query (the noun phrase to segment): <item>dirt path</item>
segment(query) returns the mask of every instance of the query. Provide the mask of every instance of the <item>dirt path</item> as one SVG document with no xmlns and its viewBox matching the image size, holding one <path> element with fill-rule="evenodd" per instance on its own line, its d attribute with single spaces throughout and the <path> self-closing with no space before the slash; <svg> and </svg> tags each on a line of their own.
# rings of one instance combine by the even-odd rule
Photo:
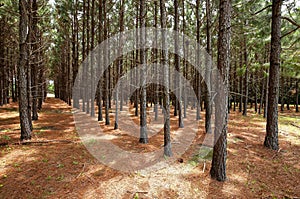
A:
<svg viewBox="0 0 300 199">
<path fill-rule="evenodd" d="M 141 171 L 132 173 L 122 173 L 98 163 L 89 153 L 81 143 L 76 132 L 71 108 L 58 99 L 48 98 L 41 113 L 38 121 L 34 122 L 33 141 L 42 140 L 67 140 L 73 142 L 67 143 L 49 143 L 26 145 L 16 145 L 12 144 L 18 141 L 20 131 L 17 104 L 6 105 L 0 108 L 0 143 L 6 142 L 10 145 L 0 147 L 0 198 L 145 198 L 272 198 L 276 196 L 280 198 L 287 197 L 300 197 L 300 129 L 290 124 L 296 122 L 300 126 L 299 114 L 291 113 L 282 113 L 280 119 L 280 143 L 281 151 L 278 153 L 265 149 L 262 145 L 264 138 L 264 120 L 259 116 L 250 113 L 248 118 L 243 117 L 238 113 L 230 114 L 228 142 L 228 155 L 227 170 L 228 180 L 223 184 L 210 179 L 209 174 L 210 162 L 199 161 L 195 155 L 198 151 L 201 138 L 197 140 L 183 156 L 183 163 L 176 162 L 156 172 Z M 136 151 L 141 147 L 131 136 L 124 137 L 126 143 L 133 143 Z M 112 131 L 113 121 L 111 126 L 103 129 L 109 134 L 120 134 L 120 131 Z M 157 136 L 152 141 L 160 146 L 162 136 Z M 203 130 L 199 130 L 198 138 L 203 137 Z M 203 128 L 204 121 L 200 121 L 199 125 Z"/>
</svg>

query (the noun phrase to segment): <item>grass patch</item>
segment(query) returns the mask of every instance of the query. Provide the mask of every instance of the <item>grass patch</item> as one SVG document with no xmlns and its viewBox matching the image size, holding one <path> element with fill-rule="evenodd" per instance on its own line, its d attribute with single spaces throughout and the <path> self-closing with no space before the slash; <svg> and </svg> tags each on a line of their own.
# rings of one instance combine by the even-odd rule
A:
<svg viewBox="0 0 300 199">
<path fill-rule="evenodd" d="M 3 135 L 2 137 L 3 139 L 9 141 L 7 140 L 11 140 L 11 138 L 7 135 Z"/>
<path fill-rule="evenodd" d="M 193 166 L 197 166 L 199 162 L 207 161 L 211 161 L 212 160 L 213 152 L 213 148 L 208 147 L 204 146 L 202 146 L 199 150 L 198 154 L 195 155 L 190 159 L 189 164 L 191 164 Z"/>
</svg>

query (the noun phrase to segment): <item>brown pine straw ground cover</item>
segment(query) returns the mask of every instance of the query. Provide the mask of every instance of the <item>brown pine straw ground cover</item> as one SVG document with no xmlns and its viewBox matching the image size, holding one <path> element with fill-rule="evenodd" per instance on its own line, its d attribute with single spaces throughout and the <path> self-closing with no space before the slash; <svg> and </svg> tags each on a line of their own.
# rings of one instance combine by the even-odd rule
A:
<svg viewBox="0 0 300 199">
<path fill-rule="evenodd" d="M 210 162 L 210 156 L 200 160 L 197 155 L 204 136 L 204 120 L 199 121 L 199 131 L 193 143 L 180 160 L 158 171 L 147 172 L 143 171 L 128 173 L 123 173 L 105 166 L 92 157 L 81 142 L 76 132 L 71 108 L 60 100 L 49 97 L 39 115 L 39 120 L 34 122 L 33 143 L 25 145 L 19 145 L 20 130 L 17 104 L 13 103 L 0 108 L 0 167 L 0 198 L 129 198 L 254 198 L 300 198 L 300 115 L 293 110 L 280 113 L 279 126 L 280 151 L 276 152 L 267 149 L 262 145 L 265 134 L 265 123 L 263 118 L 250 110 L 248 117 L 244 117 L 238 112 L 231 112 L 229 123 L 227 172 L 228 180 L 223 183 L 211 179 L 209 174 Z M 152 151 L 162 147 L 163 141 L 163 131 L 150 138 L 150 143 L 146 145 L 139 144 L 137 139 L 119 130 L 114 130 L 114 117 L 111 113 L 111 126 L 105 126 L 103 121 L 99 123 L 106 133 L 118 136 L 113 143 L 129 151 L 137 152 Z M 177 127 L 177 119 L 173 116 L 171 122 L 173 132 Z M 138 123 L 138 118 L 132 117 Z M 204 111 L 201 117 L 204 118 Z"/>
</svg>

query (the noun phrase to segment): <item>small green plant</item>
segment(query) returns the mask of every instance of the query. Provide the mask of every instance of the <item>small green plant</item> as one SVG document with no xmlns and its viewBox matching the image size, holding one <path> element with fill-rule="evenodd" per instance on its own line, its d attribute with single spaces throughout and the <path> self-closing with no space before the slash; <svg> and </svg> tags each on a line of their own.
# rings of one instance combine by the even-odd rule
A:
<svg viewBox="0 0 300 199">
<path fill-rule="evenodd" d="M 64 179 L 64 175 L 61 175 L 57 177 L 56 180 L 58 181 L 62 181 Z"/>
<path fill-rule="evenodd" d="M 4 179 L 8 177 L 6 174 L 3 174 L 2 178 L 3 176 L 3 180 Z"/>
<path fill-rule="evenodd" d="M 283 168 L 285 172 L 289 172 L 289 168 L 288 165 L 284 165 Z"/>
<path fill-rule="evenodd" d="M 137 192 L 134 197 L 134 199 L 139 199 L 139 196 Z"/>
<path fill-rule="evenodd" d="M 1 136 L 3 137 L 3 139 L 7 140 L 7 141 L 12 139 L 8 136 L 6 135 Z"/>
<path fill-rule="evenodd" d="M 35 132 L 35 136 L 36 134 L 37 136 L 42 134 L 43 133 L 42 129 L 41 131 Z"/>
<path fill-rule="evenodd" d="M 48 161 L 48 159 L 44 159 L 46 158 L 42 159 L 42 162 L 47 163 Z"/>
<path fill-rule="evenodd" d="M 2 129 L 4 130 L 0 130 L 1 133 L 6 133 L 10 131 L 10 129 Z"/>
<path fill-rule="evenodd" d="M 5 185 L 2 184 L 0 184 L 0 188 L 1 188 Z"/>
<path fill-rule="evenodd" d="M 58 165 L 57 163 L 57 168 L 63 168 L 64 166 L 64 164 L 59 163 Z"/>
<path fill-rule="evenodd" d="M 48 175 L 50 176 L 47 176 L 46 180 L 48 180 L 48 181 L 52 179 L 52 176 Z"/>
<path fill-rule="evenodd" d="M 72 165 L 78 165 L 80 163 L 76 161 L 71 162 L 74 164 Z"/>
<path fill-rule="evenodd" d="M 17 163 L 14 163 L 14 167 L 16 168 L 21 166 Z"/>
</svg>

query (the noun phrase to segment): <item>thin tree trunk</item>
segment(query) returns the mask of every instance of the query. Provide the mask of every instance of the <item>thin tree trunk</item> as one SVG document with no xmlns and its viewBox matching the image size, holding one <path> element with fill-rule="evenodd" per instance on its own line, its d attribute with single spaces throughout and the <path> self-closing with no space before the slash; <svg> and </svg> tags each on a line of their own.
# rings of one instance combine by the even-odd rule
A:
<svg viewBox="0 0 300 199">
<path fill-rule="evenodd" d="M 201 118 L 201 113 L 200 115 L 202 99 L 201 98 L 201 81 L 200 74 L 195 69 L 196 79 L 197 96 L 196 113 L 196 120 L 200 120 Z M 197 27 L 197 43 L 200 44 L 200 30 L 201 26 L 200 17 L 200 0 L 197 0 L 196 3 L 196 9 Z M 197 49 L 196 62 L 198 66 L 199 69 L 200 67 L 200 49 L 198 44 Z"/>
<path fill-rule="evenodd" d="M 269 93 L 269 75 L 267 78 L 266 76 L 265 87 L 266 87 L 265 90 L 266 90 L 265 93 L 265 99 L 264 114 L 264 118 L 267 118 L 268 112 L 268 107 L 267 109 L 268 105 L 268 101 L 269 97 L 268 99 Z M 267 72 L 270 76 L 269 71 L 269 68 Z"/>
<path fill-rule="evenodd" d="M 165 108 L 164 117 L 165 122 L 164 125 L 164 155 L 169 157 L 172 156 L 171 144 L 170 127 L 170 108 L 169 87 L 169 70 L 167 66 L 168 62 L 168 55 L 166 39 L 166 33 L 163 29 L 162 34 L 162 49 L 163 47 L 162 56 L 162 63 L 164 67 L 164 86 L 163 90 L 164 98 L 164 110 Z M 165 0 L 160 0 L 161 18 L 161 28 L 166 28 L 166 23 L 167 21 L 166 16 L 167 18 L 166 13 Z"/>
<path fill-rule="evenodd" d="M 142 69 L 141 68 L 140 80 L 142 84 L 141 83 L 141 87 L 140 114 L 140 137 L 139 142 L 142 143 L 148 143 L 147 126 L 147 114 L 146 105 L 147 101 L 146 96 L 147 98 L 146 91 L 146 69 L 147 71 L 146 64 L 146 54 L 145 49 L 142 47 L 145 46 L 145 38 L 146 34 L 145 29 L 144 29 L 146 25 L 145 21 L 146 11 L 146 5 L 145 0 L 141 0 L 139 1 L 140 5 L 140 16 L 139 14 L 140 22 L 140 36 L 139 34 L 141 48 L 140 51 L 140 62 Z"/>
<path fill-rule="evenodd" d="M 261 74 L 263 74 L 262 78 L 263 76 L 261 84 L 261 91 L 260 102 L 258 112 L 258 114 L 261 114 L 262 112 L 262 110 L 264 99 L 265 83 L 264 73 Z"/>
<path fill-rule="evenodd" d="M 206 25 L 206 34 L 207 44 L 206 49 L 209 57 L 206 58 L 206 63 L 205 80 L 207 88 L 206 90 L 205 101 L 205 111 L 206 109 L 205 118 L 205 127 L 206 133 L 212 133 L 211 124 L 211 115 L 212 109 L 210 100 L 211 96 L 210 92 L 211 90 L 211 69 L 212 65 L 211 61 L 212 57 L 211 36 L 211 17 L 210 0 L 206 0 L 206 14 L 207 18 Z"/>
<path fill-rule="evenodd" d="M 175 14 L 174 19 L 175 17 L 174 29 L 176 33 L 175 34 L 175 39 L 174 37 L 175 45 L 175 68 L 178 73 L 180 73 L 180 66 L 179 47 L 179 15 L 178 10 L 179 4 L 178 0 L 174 0 L 174 4 Z M 176 109 L 178 108 L 179 116 L 178 120 L 178 124 L 179 128 L 183 128 L 184 126 L 182 117 L 181 94 L 181 85 L 180 78 L 177 74 L 176 77 L 175 83 L 176 95 L 175 99 L 176 107 L 175 105 L 174 116 L 175 114 L 175 110 L 177 113 Z M 176 97 L 178 98 L 176 101 Z"/>
<path fill-rule="evenodd" d="M 94 106 L 95 100 L 95 93 L 93 93 L 95 88 L 95 79 L 93 73 L 94 75 L 94 64 L 95 56 L 93 53 L 91 56 L 91 63 L 90 67 L 91 73 L 91 106 L 91 110 L 90 114 L 92 118 L 93 117 L 95 116 L 95 104 Z M 95 37 L 95 16 L 94 18 L 95 12 L 95 0 L 92 0 L 91 15 L 91 29 L 92 27 L 91 34 L 91 51 L 95 50 L 94 49 Z"/>
<path fill-rule="evenodd" d="M 296 88 L 295 86 L 296 92 L 296 112 L 299 112 L 299 88 L 298 83 L 299 85 L 299 81 L 300 80 L 296 79 Z"/>
<path fill-rule="evenodd" d="M 105 72 L 105 125 L 110 125 L 109 110 L 109 75 L 109 71 L 108 67 Z M 104 40 L 108 38 L 108 22 L 107 15 L 106 4 L 106 0 L 103 1 L 104 26 Z M 104 49 L 103 57 L 104 55 L 104 66 L 106 66 L 108 62 L 108 52 L 107 45 L 105 45 L 103 51 Z"/>
<path fill-rule="evenodd" d="M 122 49 L 123 43 L 121 36 L 119 38 L 119 42 L 118 57 L 120 57 L 118 60 L 118 64 L 116 68 L 117 68 L 116 80 L 118 81 L 118 80 L 121 75 L 121 68 L 123 64 L 123 56 L 121 56 Z M 120 32 L 122 33 L 124 30 L 124 9 L 125 7 L 124 0 L 121 0 L 120 3 L 119 18 L 119 22 Z M 116 96 L 115 121 L 114 129 L 118 129 L 118 111 L 119 97 L 119 89 L 117 85 L 116 92 Z M 121 93 L 123 93 L 122 88 L 120 88 Z M 120 106 L 122 106 L 122 101 L 121 99 Z M 120 86 L 122 85 L 121 83 Z"/>
<path fill-rule="evenodd" d="M 245 73 L 244 86 L 244 91 L 245 97 L 244 95 L 244 100 L 243 115 L 246 116 L 247 116 L 247 109 L 248 101 L 249 85 L 248 87 L 249 83 L 249 75 L 248 72 L 249 74 L 248 58 L 247 45 L 246 34 L 244 37 L 244 62 L 246 69 Z"/>
<path fill-rule="evenodd" d="M 37 78 L 37 71 L 38 55 L 37 50 L 38 52 L 38 47 L 37 32 L 38 34 L 37 25 L 37 15 L 38 7 L 37 2 L 38 1 L 34 0 L 32 2 L 32 29 L 31 36 L 33 44 L 32 45 L 33 55 L 32 53 L 33 58 L 32 69 L 32 98 L 33 96 L 32 103 L 32 120 L 38 120 L 37 100 L 38 95 L 37 90 L 38 85 Z"/>
</svg>

